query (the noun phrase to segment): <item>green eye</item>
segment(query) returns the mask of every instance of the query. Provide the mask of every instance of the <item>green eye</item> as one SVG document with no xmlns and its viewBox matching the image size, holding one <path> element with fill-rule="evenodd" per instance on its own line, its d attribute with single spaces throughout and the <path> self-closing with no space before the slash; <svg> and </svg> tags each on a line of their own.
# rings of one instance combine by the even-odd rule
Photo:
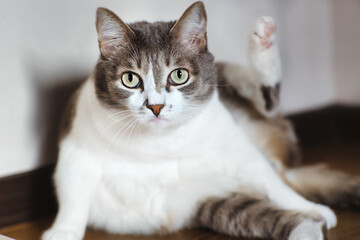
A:
<svg viewBox="0 0 360 240">
<path fill-rule="evenodd" d="M 127 72 L 123 74 L 121 78 L 124 85 L 129 88 L 135 88 L 140 86 L 141 82 L 139 77 L 135 73 L 129 72 Z"/>
<path fill-rule="evenodd" d="M 173 71 L 172 71 L 169 78 L 170 83 L 174 85 L 180 85 L 186 83 L 189 77 L 189 74 L 187 70 L 183 69 L 177 69 Z"/>
</svg>

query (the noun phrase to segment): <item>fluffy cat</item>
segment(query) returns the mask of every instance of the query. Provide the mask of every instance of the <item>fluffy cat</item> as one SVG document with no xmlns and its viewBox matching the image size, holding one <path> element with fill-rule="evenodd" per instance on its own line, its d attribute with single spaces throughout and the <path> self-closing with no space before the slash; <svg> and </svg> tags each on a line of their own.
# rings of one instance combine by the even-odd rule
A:
<svg viewBox="0 0 360 240">
<path fill-rule="evenodd" d="M 206 30 L 207 18 L 203 2 L 196 2 L 190 6 L 177 22 L 139 22 L 127 25 L 111 11 L 103 8 L 98 8 L 96 24 L 101 55 L 93 73 L 74 95 L 68 108 L 61 135 L 59 157 L 54 177 L 60 210 L 52 227 L 43 234 L 42 240 L 79 240 L 83 238 L 87 225 L 113 233 L 149 234 L 175 231 L 185 228 L 204 227 L 232 236 L 280 239 L 324 239 L 328 228 L 336 226 L 336 216 L 328 207 L 308 200 L 296 192 L 302 193 L 306 198 L 334 205 L 338 204 L 360 206 L 350 197 L 346 199 L 339 197 L 360 185 L 358 179 L 323 168 L 287 168 L 297 164 L 297 150 L 296 139 L 291 124 L 280 115 L 278 108 L 281 68 L 275 35 L 275 24 L 271 17 L 263 17 L 258 20 L 250 36 L 248 52 L 249 66 L 244 67 L 223 63 L 215 63 L 212 54 L 208 51 Z M 335 183 L 322 186 L 325 181 Z M 341 184 L 341 190 L 334 191 Z"/>
</svg>

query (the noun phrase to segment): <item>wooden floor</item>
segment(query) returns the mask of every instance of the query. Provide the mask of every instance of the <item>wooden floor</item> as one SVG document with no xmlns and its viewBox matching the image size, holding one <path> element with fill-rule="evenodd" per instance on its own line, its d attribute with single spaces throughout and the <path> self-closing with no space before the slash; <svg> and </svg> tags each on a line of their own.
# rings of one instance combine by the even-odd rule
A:
<svg viewBox="0 0 360 240">
<path fill-rule="evenodd" d="M 306 163 L 327 162 L 330 166 L 341 169 L 347 172 L 358 175 L 360 176 L 360 144 L 349 145 L 320 146 L 308 149 L 304 152 L 304 159 Z M 123 236 L 106 234 L 106 233 L 89 229 L 86 233 L 85 240 L 159 240 L 168 239 L 181 240 L 190 239 L 197 240 L 201 239 L 218 240 L 235 239 L 204 230 L 191 230 L 183 231 L 169 235 L 157 236 Z M 328 238 L 330 240 L 360 240 L 360 213 L 340 211 L 336 211 L 338 218 L 338 226 L 334 229 L 330 230 Z M 1 229 L 0 230 L 0 234 L 19 240 L 38 240 L 42 232 L 49 227 L 54 217 L 47 217 L 49 218 L 41 219 L 36 221 L 23 223 Z"/>
</svg>

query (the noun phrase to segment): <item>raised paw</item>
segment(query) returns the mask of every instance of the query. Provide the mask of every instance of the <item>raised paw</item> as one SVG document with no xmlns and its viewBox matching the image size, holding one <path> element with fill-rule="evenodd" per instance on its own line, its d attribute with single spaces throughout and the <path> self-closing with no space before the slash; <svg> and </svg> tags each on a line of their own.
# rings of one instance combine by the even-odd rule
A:
<svg viewBox="0 0 360 240">
<path fill-rule="evenodd" d="M 51 229 L 47 231 L 42 235 L 42 240 L 81 240 L 81 236 L 80 238 L 77 233 L 71 231 L 67 231 L 54 229 Z"/>
<path fill-rule="evenodd" d="M 259 18 L 256 22 L 252 36 L 252 37 L 255 42 L 260 48 L 260 50 L 265 50 L 270 48 L 273 44 L 276 36 L 275 31 L 276 27 L 275 22 L 272 17 L 265 16 L 260 18 Z"/>
</svg>

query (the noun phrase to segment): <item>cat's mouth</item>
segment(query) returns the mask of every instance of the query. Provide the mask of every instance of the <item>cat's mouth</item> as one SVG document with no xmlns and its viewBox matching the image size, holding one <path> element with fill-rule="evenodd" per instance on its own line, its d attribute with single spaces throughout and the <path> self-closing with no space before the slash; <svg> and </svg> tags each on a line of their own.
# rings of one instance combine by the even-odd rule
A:
<svg viewBox="0 0 360 240">
<path fill-rule="evenodd" d="M 150 120 L 151 123 L 159 123 L 164 122 L 169 120 L 161 116 L 159 117 L 154 117 L 151 119 Z"/>
</svg>

